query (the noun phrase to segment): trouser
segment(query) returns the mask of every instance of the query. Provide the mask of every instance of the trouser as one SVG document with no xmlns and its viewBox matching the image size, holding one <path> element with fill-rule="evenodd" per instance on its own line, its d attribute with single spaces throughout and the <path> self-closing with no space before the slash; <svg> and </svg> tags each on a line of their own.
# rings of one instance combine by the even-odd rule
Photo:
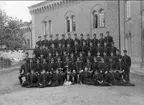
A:
<svg viewBox="0 0 144 105">
<path fill-rule="evenodd" d="M 70 81 L 73 81 L 71 82 L 76 83 L 76 73 L 71 73 L 70 76 Z"/>
<path fill-rule="evenodd" d="M 124 73 L 115 72 L 114 74 L 115 76 L 115 80 L 116 80 L 115 84 L 122 84 L 126 81 L 123 80 L 126 80 L 122 77 L 124 77 Z"/>
<path fill-rule="evenodd" d="M 39 75 L 35 74 L 31 74 L 30 77 L 30 84 L 34 84 L 39 82 L 40 78 L 39 80 Z"/>
<path fill-rule="evenodd" d="M 125 68 L 124 75 L 124 80 L 125 78 L 126 82 L 130 82 L 130 78 L 129 80 L 130 76 L 129 77 L 130 73 L 130 68 Z"/>
<path fill-rule="evenodd" d="M 18 78 L 20 82 L 21 85 L 24 81 L 22 80 L 23 76 L 25 78 L 27 83 L 31 82 L 30 81 L 29 75 L 23 74 L 21 74 Z"/>
<path fill-rule="evenodd" d="M 46 86 L 47 82 L 47 74 L 45 72 L 44 74 L 40 74 L 39 77 L 39 83 L 40 83 L 45 86 Z"/>
<path fill-rule="evenodd" d="M 110 72 L 106 74 L 104 74 L 104 80 L 109 83 L 114 84 L 115 79 L 114 74 L 115 73 L 110 73 Z"/>
</svg>

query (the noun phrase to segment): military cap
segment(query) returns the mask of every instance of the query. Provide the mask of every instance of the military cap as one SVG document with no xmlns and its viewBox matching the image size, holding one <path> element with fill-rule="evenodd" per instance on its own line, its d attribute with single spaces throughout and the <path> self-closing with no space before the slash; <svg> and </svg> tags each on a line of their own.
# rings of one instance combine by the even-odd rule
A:
<svg viewBox="0 0 144 105">
<path fill-rule="evenodd" d="M 38 36 L 38 38 L 41 38 L 41 36 Z"/>
<path fill-rule="evenodd" d="M 44 35 L 44 37 L 47 37 L 47 35 Z"/>
<path fill-rule="evenodd" d="M 83 34 L 80 35 L 83 36 Z"/>
<path fill-rule="evenodd" d="M 59 36 L 57 33 L 56 36 Z"/>
<path fill-rule="evenodd" d="M 77 36 L 76 32 L 74 35 L 75 36 Z"/>
<path fill-rule="evenodd" d="M 90 36 L 90 34 L 87 34 L 87 36 Z"/>
<path fill-rule="evenodd" d="M 123 50 L 124 53 L 127 53 L 127 50 Z"/>
<path fill-rule="evenodd" d="M 100 36 L 104 34 L 102 33 L 100 33 Z"/>
<path fill-rule="evenodd" d="M 96 34 L 93 34 L 93 36 L 96 36 Z"/>
<path fill-rule="evenodd" d="M 51 34 L 50 37 L 53 37 Z"/>
<path fill-rule="evenodd" d="M 62 36 L 65 36 L 63 33 Z"/>
</svg>

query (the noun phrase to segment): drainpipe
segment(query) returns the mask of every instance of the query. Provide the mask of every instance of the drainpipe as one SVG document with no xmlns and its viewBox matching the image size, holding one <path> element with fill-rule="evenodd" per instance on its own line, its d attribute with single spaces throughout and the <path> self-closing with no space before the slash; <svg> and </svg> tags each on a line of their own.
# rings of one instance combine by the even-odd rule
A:
<svg viewBox="0 0 144 105">
<path fill-rule="evenodd" d="M 143 18 L 142 20 L 143 16 L 142 17 L 143 13 L 142 15 L 143 9 L 143 1 L 141 0 L 140 3 L 140 9 L 141 21 L 140 19 L 141 23 L 141 68 L 143 68 L 143 61 L 144 63 L 143 55 L 144 51 L 143 50 L 143 40 L 144 42 L 143 37 Z"/>
<path fill-rule="evenodd" d="M 118 0 L 118 21 L 119 29 L 118 27 L 119 33 L 119 49 L 121 53 L 121 36 L 120 33 L 121 35 L 120 30 L 120 25 L 121 27 L 120 22 L 120 0 Z"/>
</svg>

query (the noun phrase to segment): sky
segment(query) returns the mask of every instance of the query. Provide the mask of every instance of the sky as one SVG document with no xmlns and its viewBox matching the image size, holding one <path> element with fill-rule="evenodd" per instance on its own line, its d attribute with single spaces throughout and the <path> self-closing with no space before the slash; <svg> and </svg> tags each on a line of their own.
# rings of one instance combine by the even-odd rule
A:
<svg viewBox="0 0 144 105">
<path fill-rule="evenodd" d="M 20 0 L 18 1 L 19 0 L 15 1 L 10 0 L 12 1 L 8 1 L 4 0 L 6 1 L 0 1 L 0 8 L 3 9 L 4 9 L 8 16 L 9 16 L 22 20 L 23 22 L 27 22 L 25 21 L 29 22 L 31 19 L 31 15 L 30 15 L 28 7 L 32 5 L 36 4 L 40 2 L 42 2 L 42 0 L 40 1 L 21 1 Z"/>
</svg>

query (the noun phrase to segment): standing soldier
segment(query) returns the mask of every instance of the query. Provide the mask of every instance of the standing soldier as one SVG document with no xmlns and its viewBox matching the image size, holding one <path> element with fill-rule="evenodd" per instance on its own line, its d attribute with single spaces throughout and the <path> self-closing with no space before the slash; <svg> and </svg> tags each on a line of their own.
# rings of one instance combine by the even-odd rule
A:
<svg viewBox="0 0 144 105">
<path fill-rule="evenodd" d="M 100 52 L 97 52 L 97 57 L 96 57 L 98 62 L 101 62 L 101 58 L 103 57 L 100 56 Z"/>
<path fill-rule="evenodd" d="M 77 57 L 79 55 L 80 51 L 80 45 L 76 42 L 75 41 L 74 48 L 74 53 Z"/>
<path fill-rule="evenodd" d="M 27 56 L 23 59 L 27 61 L 25 62 L 28 63 L 30 62 L 29 53 L 28 52 L 24 53 L 27 55 L 24 56 Z"/>
<path fill-rule="evenodd" d="M 76 32 L 74 35 L 75 37 L 74 42 L 78 42 L 76 43 L 80 44 L 80 40 L 78 38 Z"/>
<path fill-rule="evenodd" d="M 101 57 L 103 57 L 103 54 L 104 50 L 102 46 L 101 47 L 100 43 L 98 43 L 97 50 L 97 52 L 99 52 Z"/>
<path fill-rule="evenodd" d="M 81 51 L 79 55 L 80 61 L 82 61 L 85 65 L 86 61 L 86 58 Z"/>
<path fill-rule="evenodd" d="M 54 36 L 50 35 L 50 39 L 48 43 L 49 49 L 50 49 L 53 43 L 53 37 Z"/>
<path fill-rule="evenodd" d="M 68 39 L 66 40 L 67 44 L 70 44 L 70 47 L 73 47 L 74 43 L 73 39 L 71 38 L 71 34 L 68 34 Z"/>
<path fill-rule="evenodd" d="M 104 58 L 103 56 L 105 64 L 109 64 L 109 60 L 110 56 L 106 56 L 108 55 L 104 52 Z"/>
<path fill-rule="evenodd" d="M 61 57 L 63 54 L 63 49 L 61 43 L 59 43 L 58 46 L 57 51 Z"/>
<path fill-rule="evenodd" d="M 82 83 L 82 78 L 80 78 L 80 76 L 83 71 L 84 65 L 82 61 L 80 61 L 79 57 L 77 57 L 77 61 L 75 63 L 75 68 L 77 76 L 77 83 Z"/>
<path fill-rule="evenodd" d="M 70 55 L 73 51 L 73 50 L 69 43 L 68 42 L 66 49 L 67 54 Z"/>
<path fill-rule="evenodd" d="M 94 72 L 98 70 L 98 66 L 99 64 L 96 57 L 95 56 L 93 60 L 92 67 L 93 73 L 96 73 Z"/>
<path fill-rule="evenodd" d="M 40 51 L 38 50 L 40 50 L 37 44 L 36 44 L 35 48 L 33 52 L 34 55 L 35 53 L 36 57 L 36 58 L 40 57 Z"/>
<path fill-rule="evenodd" d="M 103 50 L 106 54 L 106 55 L 110 56 L 110 47 L 106 45 L 108 44 L 105 42 L 104 43 Z"/>
<path fill-rule="evenodd" d="M 118 62 L 118 59 L 121 58 L 122 60 L 122 56 L 120 50 L 117 50 L 116 53 L 116 62 Z"/>
<path fill-rule="evenodd" d="M 42 42 L 42 46 L 48 46 L 48 44 L 47 35 L 44 35 L 44 40 Z"/>
<path fill-rule="evenodd" d="M 91 42 L 93 41 L 90 39 L 90 34 L 87 34 L 86 44 L 89 48 Z"/>
<path fill-rule="evenodd" d="M 79 35 L 81 36 L 80 41 L 80 46 L 83 46 L 83 42 L 86 40 L 83 38 L 83 34 Z"/>
<path fill-rule="evenodd" d="M 116 55 L 117 48 L 114 46 L 114 42 L 111 43 L 110 52 L 113 52 L 114 55 Z"/>
<path fill-rule="evenodd" d="M 110 47 L 112 42 L 113 42 L 113 38 L 110 34 L 108 30 L 106 33 L 107 36 L 105 38 L 105 42 L 108 44 L 106 45 Z"/>
<path fill-rule="evenodd" d="M 86 55 L 87 55 L 89 48 L 90 47 L 86 46 L 86 42 L 84 41 L 83 40 L 83 45 L 81 47 L 81 52 L 85 54 Z"/>
<path fill-rule="evenodd" d="M 98 39 L 96 38 L 96 34 L 93 34 L 94 37 L 92 41 L 94 46 L 97 47 Z"/>
<path fill-rule="evenodd" d="M 62 39 L 60 41 L 61 45 L 66 47 L 66 41 L 65 36 L 66 35 L 62 34 Z"/>
<path fill-rule="evenodd" d="M 103 36 L 103 33 L 100 33 L 100 37 L 99 42 L 101 47 L 105 46 L 104 45 L 105 40 Z"/>
<path fill-rule="evenodd" d="M 87 58 L 87 60 L 88 58 L 90 62 L 93 62 L 93 56 L 92 56 L 90 51 L 88 51 Z"/>
<path fill-rule="evenodd" d="M 49 64 L 50 63 L 52 58 L 53 58 L 52 54 L 53 53 L 49 52 L 47 57 L 46 60 Z"/>
<path fill-rule="evenodd" d="M 60 35 L 56 34 L 56 39 L 54 41 L 55 47 L 58 48 L 59 40 L 59 36 Z"/>
<path fill-rule="evenodd" d="M 57 49 L 56 49 L 54 44 L 52 44 L 50 51 L 51 52 L 53 57 L 55 56 L 56 52 Z"/>
<path fill-rule="evenodd" d="M 124 55 L 123 57 L 124 67 L 124 78 L 128 84 L 129 82 L 130 84 L 130 75 L 129 77 L 130 73 L 131 61 L 130 55 L 129 57 L 127 54 L 127 50 L 125 50 L 123 51 Z"/>
<path fill-rule="evenodd" d="M 38 47 L 42 46 L 42 40 L 40 35 L 38 38 L 38 41 L 35 43 L 39 46 Z"/>
<path fill-rule="evenodd" d="M 90 44 L 89 51 L 91 52 L 92 56 L 96 56 L 97 53 L 97 49 L 92 43 L 91 41 Z"/>
</svg>

